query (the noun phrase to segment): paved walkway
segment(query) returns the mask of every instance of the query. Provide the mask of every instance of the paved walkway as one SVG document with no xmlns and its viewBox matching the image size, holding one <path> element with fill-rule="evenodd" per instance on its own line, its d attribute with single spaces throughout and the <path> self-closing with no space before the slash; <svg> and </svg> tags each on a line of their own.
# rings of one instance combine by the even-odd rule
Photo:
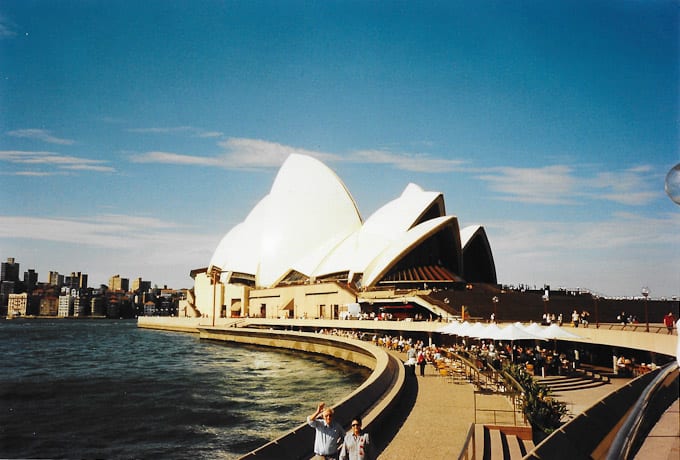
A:
<svg viewBox="0 0 680 460">
<path fill-rule="evenodd" d="M 472 384 L 461 382 L 452 383 L 447 379 L 439 376 L 433 366 L 427 365 L 424 378 L 420 376 L 417 368 L 416 373 L 417 387 L 417 393 L 414 406 L 396 435 L 379 456 L 380 460 L 412 460 L 425 458 L 432 460 L 457 458 L 462 449 L 470 424 L 475 422 L 475 402 L 477 407 L 477 423 L 493 424 L 494 410 L 512 411 L 512 404 L 506 397 L 496 394 L 475 395 Z M 574 416 L 582 412 L 610 393 L 627 383 L 630 379 L 616 378 L 609 384 L 600 387 L 555 393 L 558 398 L 566 403 L 570 412 Z M 496 412 L 496 423 L 502 425 L 513 425 L 512 412 Z M 406 360 L 405 354 L 394 352 L 399 359 Z M 518 415 L 518 424 L 522 423 Z"/>
<path fill-rule="evenodd" d="M 416 368 L 417 379 L 417 394 L 415 404 L 411 412 L 396 435 L 379 456 L 383 460 L 413 460 L 426 458 L 430 460 L 457 458 L 462 448 L 471 423 L 475 422 L 475 399 L 472 385 L 468 383 L 453 383 L 446 378 L 439 376 L 433 366 L 428 365 L 422 378 Z M 477 395 L 476 401 L 478 410 L 484 409 L 512 411 L 512 406 L 508 399 L 499 395 Z M 502 424 L 512 424 L 512 413 L 497 413 L 497 423 Z M 478 411 L 479 423 L 493 423 L 493 412 L 484 412 Z M 400 359 L 405 360 L 405 354 L 396 353 Z"/>
<path fill-rule="evenodd" d="M 637 460 L 677 460 L 680 456 L 680 400 L 676 400 L 662 416 L 658 423 L 654 427 L 648 436 L 635 458 Z"/>
</svg>

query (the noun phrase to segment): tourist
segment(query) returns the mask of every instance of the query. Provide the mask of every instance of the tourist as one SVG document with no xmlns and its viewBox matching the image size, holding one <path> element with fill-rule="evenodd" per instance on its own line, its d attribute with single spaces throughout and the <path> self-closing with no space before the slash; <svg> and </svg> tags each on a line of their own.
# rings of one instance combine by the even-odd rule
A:
<svg viewBox="0 0 680 460">
<path fill-rule="evenodd" d="M 664 316 L 664 325 L 666 326 L 668 333 L 672 335 L 674 326 L 675 320 L 674 316 L 672 312 L 669 312 L 668 314 Z"/>
<path fill-rule="evenodd" d="M 339 455 L 340 460 L 373 460 L 376 458 L 374 454 L 373 447 L 368 433 L 362 432 L 362 419 L 358 416 L 352 419 L 351 429 L 345 436 L 343 444 Z"/>
<path fill-rule="evenodd" d="M 573 310 L 572 317 L 572 319 L 573 327 L 578 328 L 578 325 L 580 321 L 580 316 L 577 310 Z"/>
<path fill-rule="evenodd" d="M 626 376 L 630 376 L 632 368 L 631 360 L 624 357 L 625 356 L 620 356 L 616 362 L 617 370 L 616 374 Z"/>
<path fill-rule="evenodd" d="M 314 460 L 337 460 L 340 446 L 343 440 L 344 430 L 338 423 L 333 421 L 334 412 L 332 408 L 326 407 L 324 402 L 320 402 L 315 413 L 307 417 L 307 423 L 316 430 L 314 445 Z M 318 418 L 323 413 L 322 419 Z"/>
<path fill-rule="evenodd" d="M 416 363 L 417 354 L 415 346 L 410 345 L 406 353 L 407 357 L 407 362 L 412 365 L 415 365 Z"/>
<path fill-rule="evenodd" d="M 424 352 L 420 350 L 417 356 L 417 364 L 419 365 L 420 369 L 420 376 L 424 377 L 425 373 L 426 359 Z"/>
</svg>

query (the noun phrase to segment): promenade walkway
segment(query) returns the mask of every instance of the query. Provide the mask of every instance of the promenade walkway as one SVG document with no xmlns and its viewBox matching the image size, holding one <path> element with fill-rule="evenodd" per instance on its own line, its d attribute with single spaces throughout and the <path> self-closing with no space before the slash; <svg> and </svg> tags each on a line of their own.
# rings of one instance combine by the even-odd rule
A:
<svg viewBox="0 0 680 460">
<path fill-rule="evenodd" d="M 473 385 L 466 382 L 452 382 L 445 378 L 440 377 L 432 366 L 427 365 L 424 377 L 420 377 L 417 368 L 415 404 L 398 432 L 379 456 L 380 460 L 413 460 L 426 458 L 432 460 L 457 458 L 463 447 L 470 424 L 475 422 L 475 400 L 477 408 L 477 423 L 493 424 L 493 410 L 502 411 L 512 411 L 512 405 L 509 399 L 499 394 L 489 394 L 479 395 L 475 398 Z M 567 404 L 571 416 L 578 415 L 604 397 L 627 383 L 631 379 L 616 378 L 606 385 L 554 394 Z M 513 425 L 512 414 L 496 412 L 497 424 Z M 391 352 L 401 360 L 407 359 L 404 353 Z M 519 416 L 517 424 L 522 424 Z"/>
<path fill-rule="evenodd" d="M 475 422 L 475 400 L 472 383 L 453 383 L 447 379 L 439 376 L 433 366 L 428 365 L 422 378 L 416 368 L 417 377 L 409 377 L 417 382 L 415 405 L 396 435 L 380 455 L 378 459 L 389 460 L 413 460 L 426 458 L 430 460 L 457 458 L 463 446 L 470 424 Z M 512 405 L 503 395 L 477 395 L 477 409 L 512 410 Z M 491 413 L 478 412 L 479 422 L 491 423 L 493 417 Z M 407 358 L 404 353 L 392 352 L 403 361 Z M 505 423 L 511 424 L 512 415 L 505 413 L 507 419 Z M 503 421 L 498 419 L 499 424 Z"/>
</svg>

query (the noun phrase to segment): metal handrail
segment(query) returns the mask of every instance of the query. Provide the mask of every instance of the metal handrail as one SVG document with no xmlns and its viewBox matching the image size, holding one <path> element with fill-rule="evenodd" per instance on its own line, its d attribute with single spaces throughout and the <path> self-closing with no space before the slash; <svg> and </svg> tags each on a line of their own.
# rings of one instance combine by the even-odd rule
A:
<svg viewBox="0 0 680 460">
<path fill-rule="evenodd" d="M 611 445 L 606 460 L 627 459 L 634 458 L 648 434 L 661 415 L 678 396 L 678 382 L 680 371 L 677 362 L 672 362 L 663 368 L 644 390 L 621 427 Z"/>
</svg>

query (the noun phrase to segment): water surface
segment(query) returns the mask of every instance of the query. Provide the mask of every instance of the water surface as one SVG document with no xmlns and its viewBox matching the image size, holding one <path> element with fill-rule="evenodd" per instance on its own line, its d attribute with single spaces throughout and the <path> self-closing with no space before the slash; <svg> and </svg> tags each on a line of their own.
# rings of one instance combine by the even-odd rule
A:
<svg viewBox="0 0 680 460">
<path fill-rule="evenodd" d="M 234 459 L 302 423 L 320 399 L 333 404 L 357 388 L 369 374 L 369 370 L 321 356 L 274 350 L 265 348 L 200 341 L 196 335 L 136 328 L 136 321 L 53 319 L 0 321 L 0 342 L 3 348 L 0 378 L 0 458 L 177 458 Z"/>
</svg>

